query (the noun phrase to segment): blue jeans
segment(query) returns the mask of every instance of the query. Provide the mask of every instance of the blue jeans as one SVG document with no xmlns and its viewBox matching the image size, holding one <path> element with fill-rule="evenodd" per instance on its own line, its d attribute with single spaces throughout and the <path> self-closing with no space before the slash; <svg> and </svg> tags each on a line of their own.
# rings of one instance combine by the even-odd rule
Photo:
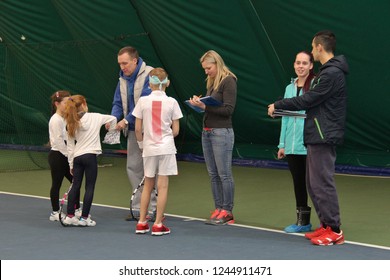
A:
<svg viewBox="0 0 390 280">
<path fill-rule="evenodd" d="M 232 211 L 234 198 L 234 182 L 232 174 L 232 157 L 234 142 L 234 132 L 232 128 L 214 128 L 207 131 L 203 130 L 202 135 L 202 144 L 203 152 L 207 168 L 211 181 L 211 187 L 216 209 L 217 208 Z"/>
</svg>

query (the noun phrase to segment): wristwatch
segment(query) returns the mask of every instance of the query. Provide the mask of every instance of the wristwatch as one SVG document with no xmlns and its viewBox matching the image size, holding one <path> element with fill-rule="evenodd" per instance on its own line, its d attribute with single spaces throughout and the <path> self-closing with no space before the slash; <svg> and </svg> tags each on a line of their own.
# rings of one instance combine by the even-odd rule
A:
<svg viewBox="0 0 390 280">
<path fill-rule="evenodd" d="M 128 125 L 128 122 L 125 118 L 123 119 L 126 125 Z"/>
</svg>

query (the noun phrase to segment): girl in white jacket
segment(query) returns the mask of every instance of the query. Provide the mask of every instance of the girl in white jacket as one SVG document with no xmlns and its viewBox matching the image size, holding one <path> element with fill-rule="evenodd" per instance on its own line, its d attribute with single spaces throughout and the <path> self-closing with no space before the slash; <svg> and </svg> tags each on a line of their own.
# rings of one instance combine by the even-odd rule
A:
<svg viewBox="0 0 390 280">
<path fill-rule="evenodd" d="M 65 127 L 64 112 L 67 98 L 71 96 L 70 91 L 60 90 L 52 94 L 51 98 L 52 110 L 52 115 L 49 121 L 49 129 L 50 147 L 51 147 L 48 158 L 51 174 L 52 182 L 50 190 L 50 196 L 52 211 L 49 217 L 49 221 L 59 221 L 59 196 L 61 186 L 64 178 L 66 178 L 71 183 L 73 178 L 70 172 L 67 156 L 67 135 Z M 75 201 L 76 216 L 81 214 L 79 207 L 80 207 L 79 194 Z"/>
<path fill-rule="evenodd" d="M 68 98 L 65 107 L 65 120 L 67 125 L 68 139 L 67 145 L 68 155 L 68 160 L 71 172 L 73 175 L 73 186 L 68 196 L 67 216 L 64 221 L 64 224 L 78 226 L 95 226 L 96 222 L 92 220 L 89 214 L 93 199 L 98 167 L 97 160 L 97 156 L 102 153 L 100 138 L 100 133 L 101 127 L 107 123 L 110 123 L 110 128 L 114 129 L 116 124 L 116 117 L 110 115 L 106 115 L 98 113 L 89 113 L 87 103 L 85 97 L 81 95 L 75 95 Z M 85 173 L 85 193 L 83 201 L 82 213 L 80 219 L 75 216 L 73 207 L 76 194 L 80 191 L 82 180 Z"/>
</svg>

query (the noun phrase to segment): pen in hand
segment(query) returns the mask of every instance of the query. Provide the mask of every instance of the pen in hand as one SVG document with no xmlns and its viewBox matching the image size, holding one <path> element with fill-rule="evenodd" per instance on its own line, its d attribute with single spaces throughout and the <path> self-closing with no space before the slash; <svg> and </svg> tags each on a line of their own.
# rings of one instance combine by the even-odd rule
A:
<svg viewBox="0 0 390 280">
<path fill-rule="evenodd" d="M 191 99 L 190 97 L 190 101 L 197 102 L 199 102 L 201 97 L 202 97 L 202 94 L 198 96 L 194 95 Z"/>
</svg>

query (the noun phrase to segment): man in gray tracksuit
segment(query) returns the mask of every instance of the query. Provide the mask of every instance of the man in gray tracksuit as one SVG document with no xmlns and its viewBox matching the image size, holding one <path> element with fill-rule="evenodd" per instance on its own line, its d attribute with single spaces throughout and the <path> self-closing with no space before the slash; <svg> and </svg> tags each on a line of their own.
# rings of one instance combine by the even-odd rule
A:
<svg viewBox="0 0 390 280">
<path fill-rule="evenodd" d="M 151 90 L 149 86 L 149 73 L 153 68 L 145 63 L 139 55 L 137 50 L 130 45 L 121 49 L 118 53 L 118 63 L 120 67 L 119 80 L 115 91 L 111 115 L 116 116 L 118 121 L 116 129 L 122 130 L 127 139 L 127 174 L 133 190 L 138 186 L 144 175 L 142 153 L 137 143 L 134 130 L 135 126 L 135 119 L 132 113 L 135 106 L 141 96 L 146 96 L 150 94 Z M 151 209 L 155 211 L 156 203 L 156 197 L 152 191 L 151 204 Z M 139 209 L 140 202 L 133 201 L 133 208 Z M 134 218 L 129 216 L 128 220 Z"/>
</svg>

